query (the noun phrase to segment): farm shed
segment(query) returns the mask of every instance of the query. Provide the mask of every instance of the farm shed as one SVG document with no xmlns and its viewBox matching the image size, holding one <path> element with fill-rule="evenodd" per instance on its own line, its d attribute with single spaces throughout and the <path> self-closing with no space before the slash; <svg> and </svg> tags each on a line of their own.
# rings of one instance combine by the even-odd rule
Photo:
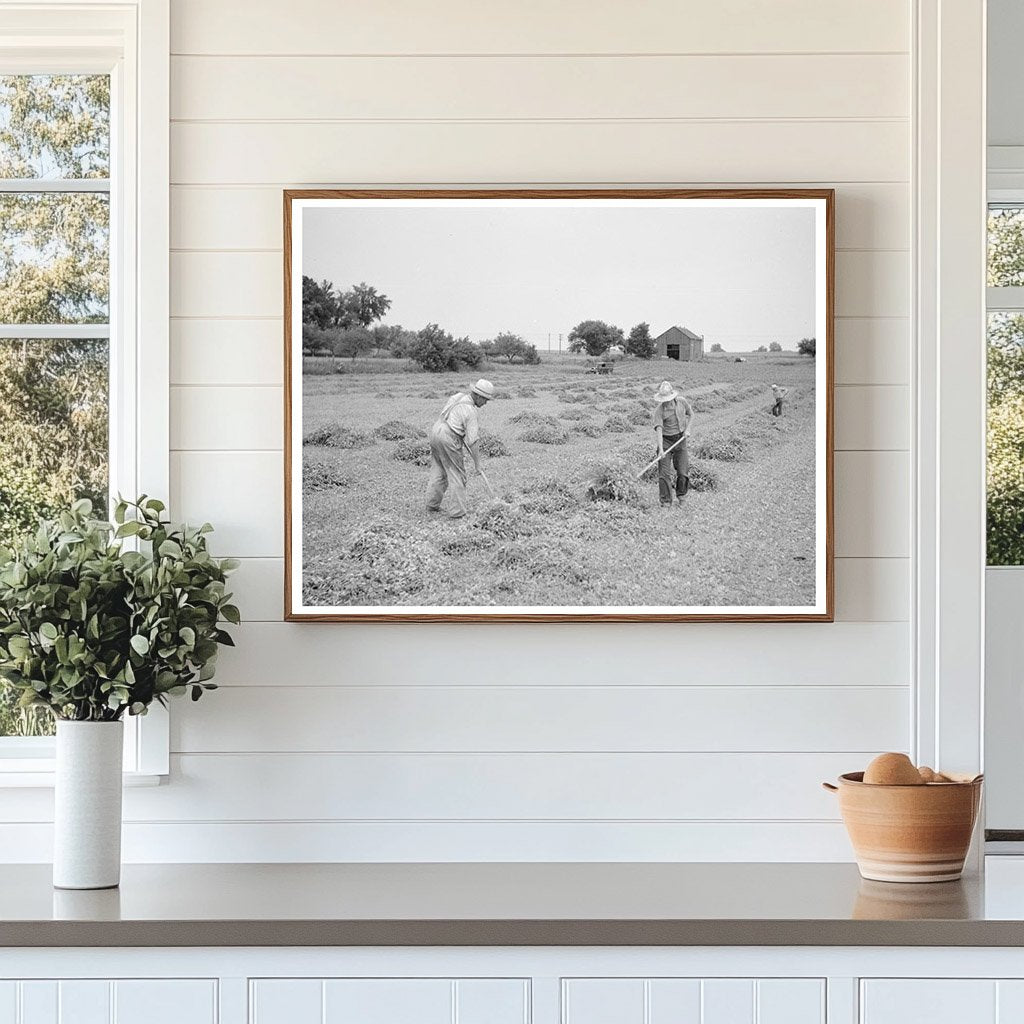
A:
<svg viewBox="0 0 1024 1024">
<path fill-rule="evenodd" d="M 657 357 L 665 357 L 685 361 L 701 360 L 704 356 L 704 338 L 684 327 L 672 326 L 655 338 L 656 353 Z"/>
</svg>

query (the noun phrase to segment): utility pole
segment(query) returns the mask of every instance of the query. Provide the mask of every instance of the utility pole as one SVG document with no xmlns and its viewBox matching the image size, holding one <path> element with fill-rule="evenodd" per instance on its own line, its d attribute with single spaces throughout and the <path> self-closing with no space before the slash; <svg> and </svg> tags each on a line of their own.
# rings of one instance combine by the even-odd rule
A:
<svg viewBox="0 0 1024 1024">
<path fill-rule="evenodd" d="M 559 354 L 561 354 L 562 350 L 562 333 L 559 333 Z"/>
</svg>

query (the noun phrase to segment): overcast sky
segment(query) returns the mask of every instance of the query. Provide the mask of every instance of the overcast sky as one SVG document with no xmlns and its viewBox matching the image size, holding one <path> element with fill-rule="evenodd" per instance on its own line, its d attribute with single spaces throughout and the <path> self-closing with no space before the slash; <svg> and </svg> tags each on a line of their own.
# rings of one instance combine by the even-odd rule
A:
<svg viewBox="0 0 1024 1024">
<path fill-rule="evenodd" d="M 509 330 L 545 349 L 584 319 L 600 319 L 628 330 L 641 320 L 649 323 L 654 336 L 676 323 L 706 337 L 706 348 L 718 341 L 726 350 L 745 351 L 777 339 L 786 349 L 815 332 L 814 279 L 814 212 L 808 208 L 755 208 L 633 207 L 364 208 L 308 208 L 303 211 L 303 274 L 346 288 L 365 280 L 393 300 L 384 322 L 416 330 L 433 321 L 452 333 L 478 341 Z"/>
</svg>

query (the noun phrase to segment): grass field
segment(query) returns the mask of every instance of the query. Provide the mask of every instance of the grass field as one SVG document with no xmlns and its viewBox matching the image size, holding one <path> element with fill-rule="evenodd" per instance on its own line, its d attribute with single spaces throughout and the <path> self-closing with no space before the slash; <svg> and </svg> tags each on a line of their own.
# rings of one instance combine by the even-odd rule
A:
<svg viewBox="0 0 1024 1024">
<path fill-rule="evenodd" d="M 623 360 L 609 376 L 588 375 L 584 358 L 550 357 L 536 367 L 492 365 L 464 374 L 396 373 L 395 360 L 336 365 L 359 372 L 330 373 L 308 361 L 303 381 L 303 593 L 308 606 L 531 606 L 652 606 L 809 605 L 814 600 L 814 359 L 784 353 L 747 355 L 744 363 L 721 357 L 693 363 Z M 499 497 L 493 501 L 479 478 L 469 475 L 470 514 L 460 521 L 427 514 L 423 505 L 429 462 L 425 437 L 446 399 L 480 375 L 493 381 L 498 396 L 480 410 L 484 470 Z M 654 473 L 635 483 L 634 476 L 655 453 L 650 395 L 665 377 L 690 399 L 695 411 L 689 447 L 695 485 L 679 507 L 660 509 Z M 614 481 L 615 499 L 590 501 L 586 488 L 596 476 Z M 782 418 L 770 416 L 772 381 L 790 388 Z"/>
</svg>

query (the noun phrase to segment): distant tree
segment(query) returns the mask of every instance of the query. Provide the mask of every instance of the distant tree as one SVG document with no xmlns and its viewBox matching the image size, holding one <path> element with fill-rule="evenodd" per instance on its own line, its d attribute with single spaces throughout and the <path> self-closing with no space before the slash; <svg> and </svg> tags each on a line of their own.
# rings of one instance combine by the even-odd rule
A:
<svg viewBox="0 0 1024 1024">
<path fill-rule="evenodd" d="M 770 352 L 782 352 L 782 346 L 778 341 L 774 341 L 769 344 L 768 348 Z"/>
<path fill-rule="evenodd" d="M 408 358 L 411 349 L 417 338 L 416 332 L 407 330 L 399 325 L 383 325 L 379 324 L 371 328 L 376 348 L 387 351 L 395 358 Z"/>
<path fill-rule="evenodd" d="M 386 296 L 377 292 L 376 288 L 361 282 L 339 296 L 339 305 L 343 310 L 352 325 L 357 324 L 366 327 L 383 317 L 391 305 L 391 300 Z"/>
<path fill-rule="evenodd" d="M 604 354 L 614 345 L 624 345 L 625 341 L 623 331 L 617 327 L 598 320 L 586 320 L 577 325 L 568 335 L 570 352 L 585 350 L 588 355 L 597 357 Z"/>
<path fill-rule="evenodd" d="M 338 310 L 332 282 L 326 280 L 318 282 L 304 274 L 302 281 L 302 320 L 304 324 L 311 324 L 323 331 L 334 325 Z"/>
<path fill-rule="evenodd" d="M 724 351 L 722 345 L 719 343 L 713 343 L 710 347 L 709 352 L 714 353 L 721 353 Z"/>
<path fill-rule="evenodd" d="M 802 338 L 797 345 L 797 351 L 803 355 L 815 356 L 816 344 L 816 338 Z"/>
<path fill-rule="evenodd" d="M 360 355 L 370 352 L 375 346 L 375 340 L 371 331 L 360 325 L 332 328 L 322 334 L 335 356 L 348 357 L 354 361 Z"/>
<path fill-rule="evenodd" d="M 487 353 L 490 358 L 504 358 L 511 364 L 517 359 L 524 361 L 530 347 L 524 339 L 512 332 L 501 332 L 488 345 Z"/>
<path fill-rule="evenodd" d="M 523 357 L 523 361 L 525 365 L 537 365 L 541 363 L 541 358 L 535 345 L 531 344 L 527 344 Z"/>
<path fill-rule="evenodd" d="M 654 341 L 650 334 L 649 325 L 644 321 L 632 327 L 626 345 L 627 352 L 641 359 L 649 359 L 653 357 L 656 349 Z"/>
<path fill-rule="evenodd" d="M 756 349 L 757 352 L 762 353 L 766 353 L 768 350 L 766 346 L 762 345 Z"/>
</svg>

